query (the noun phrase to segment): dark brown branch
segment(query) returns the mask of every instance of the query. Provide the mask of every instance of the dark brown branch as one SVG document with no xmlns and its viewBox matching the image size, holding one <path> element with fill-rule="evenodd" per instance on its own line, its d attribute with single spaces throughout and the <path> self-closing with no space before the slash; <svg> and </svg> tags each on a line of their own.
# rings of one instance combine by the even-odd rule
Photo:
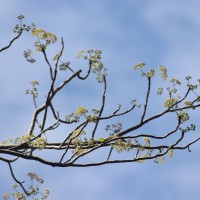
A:
<svg viewBox="0 0 200 200">
<path fill-rule="evenodd" d="M 56 167 L 69 167 L 67 166 L 76 167 L 80 167 L 97 166 L 107 164 L 119 163 L 132 162 L 137 162 L 142 160 L 146 160 L 153 159 L 157 157 L 160 157 L 164 155 L 171 149 L 178 149 L 180 150 L 185 149 L 199 140 L 200 140 L 200 138 L 199 138 L 188 144 L 182 147 L 176 147 L 176 146 L 184 137 L 184 132 L 182 132 L 181 136 L 173 145 L 169 146 L 156 146 L 155 148 L 153 147 L 144 147 L 142 148 L 149 149 L 153 149 L 151 148 L 157 149 L 161 149 L 166 148 L 165 152 L 163 153 L 157 154 L 153 156 L 142 158 L 137 158 L 129 160 L 130 159 L 124 160 L 110 160 L 101 162 L 82 164 L 77 164 L 73 163 L 77 160 L 77 158 L 72 161 L 73 162 L 68 163 L 64 163 L 50 162 L 42 159 L 38 157 L 30 156 L 25 155 L 19 152 L 15 152 L 6 150 L 0 150 L 0 153 L 22 157 L 22 158 L 32 160 L 38 161 L 44 164 Z M 96 149 L 94 149 L 94 148 L 90 150 L 90 152 Z M 81 154 L 79 157 L 83 156 L 83 154 Z"/>
<path fill-rule="evenodd" d="M 56 113 L 54 108 L 51 101 L 50 103 L 49 101 L 49 105 L 51 109 L 53 115 L 56 120 L 57 120 L 61 123 L 66 124 L 71 124 L 77 122 L 76 120 L 72 120 L 69 122 L 65 120 L 59 118 L 59 117 Z"/>
<path fill-rule="evenodd" d="M 46 99 L 45 108 L 43 119 L 43 121 L 41 126 L 41 130 L 45 129 L 44 128 L 47 116 L 47 113 L 49 105 L 51 102 L 51 98 L 50 100 L 51 94 L 52 94 L 54 89 L 54 85 L 56 80 L 57 75 L 58 61 L 62 55 L 64 49 L 64 45 L 63 38 L 61 38 L 61 50 L 60 50 L 58 58 L 55 65 L 54 72 L 54 76 L 53 74 L 52 67 L 47 57 L 45 50 L 42 51 L 44 55 L 45 59 L 45 60 L 47 63 L 49 67 L 51 78 L 52 82 Z"/>
<path fill-rule="evenodd" d="M 113 147 L 111 147 L 107 158 L 107 162 L 110 158 L 111 154 L 113 150 Z"/>
<path fill-rule="evenodd" d="M 168 137 L 174 133 L 177 132 L 180 126 L 180 121 L 175 128 L 175 129 L 169 132 L 163 136 L 159 136 L 147 134 L 141 134 L 133 136 L 129 136 L 121 137 L 124 139 L 133 139 L 141 137 L 146 137 L 154 139 L 164 139 Z"/>
<path fill-rule="evenodd" d="M 149 97 L 151 86 L 151 79 L 152 78 L 148 77 L 148 87 L 146 97 L 144 108 L 143 113 L 141 119 L 141 124 L 143 122 L 147 109 L 147 108 Z"/>
<path fill-rule="evenodd" d="M 86 122 L 88 121 L 84 122 L 76 127 L 66 138 L 59 146 L 60 149 L 64 144 L 65 144 L 67 140 L 71 139 L 72 140 L 79 136 L 82 130 L 87 126 L 88 122 Z M 74 131 L 79 129 L 82 125 L 83 126 L 80 132 L 77 136 L 71 138 L 71 136 L 72 136 Z"/>
<path fill-rule="evenodd" d="M 78 70 L 78 71 L 74 73 L 66 80 L 61 83 L 54 91 L 51 98 L 54 96 L 56 96 L 54 95 L 58 92 L 68 83 L 74 78 L 77 76 L 78 78 L 79 74 L 83 71 L 82 70 Z"/>
<path fill-rule="evenodd" d="M 119 163 L 136 162 L 144 160 L 156 159 L 155 158 L 163 156 L 168 153 L 168 151 L 177 145 L 184 137 L 184 132 L 182 132 L 181 137 L 173 144 L 167 148 L 167 150 L 162 153 L 157 154 L 153 156 L 145 157 L 136 158 L 131 160 L 110 160 L 112 161 L 106 160 L 106 161 L 86 164 L 77 164 L 73 163 L 78 159 L 74 159 L 73 162 L 72 162 L 68 164 L 73 164 L 73 166 L 82 167 L 96 166 L 108 164 Z M 79 157 L 82 156 L 81 154 Z"/>
<path fill-rule="evenodd" d="M 62 46 L 60 51 L 59 56 L 56 62 L 54 70 L 54 74 L 53 76 L 52 67 L 49 62 L 47 58 L 45 50 L 43 50 L 43 51 L 45 58 L 46 61 L 49 66 L 51 78 L 52 82 L 47 96 L 45 105 L 45 109 L 44 113 L 43 120 L 41 128 L 42 131 L 44 129 L 45 123 L 46 121 L 48 108 L 51 102 L 52 97 L 50 100 L 50 97 L 54 90 L 54 85 L 56 80 L 57 74 L 58 61 L 59 59 L 62 55 L 64 48 L 64 43 L 62 37 L 61 39 L 61 44 Z"/>
<path fill-rule="evenodd" d="M 132 111 L 136 106 L 134 104 L 130 109 L 121 113 L 117 114 L 118 111 L 119 113 L 120 108 L 119 108 L 115 111 L 114 111 L 112 115 L 106 117 L 102 117 L 98 120 L 103 120 L 110 119 L 114 117 L 116 117 L 124 115 Z"/>
<path fill-rule="evenodd" d="M 14 159 L 10 160 L 11 159 L 7 159 L 0 157 L 0 160 L 4 162 L 10 163 L 15 162 L 18 158 L 18 157 Z"/>
<path fill-rule="evenodd" d="M 102 96 L 102 104 L 99 114 L 97 121 L 95 124 L 95 125 L 94 129 L 92 133 L 92 137 L 93 139 L 98 126 L 100 120 L 98 119 L 100 119 L 104 109 L 105 105 L 105 97 L 107 86 L 106 78 L 104 74 L 103 76 L 104 88 Z"/>
<path fill-rule="evenodd" d="M 82 80 L 86 80 L 84 79 L 88 78 L 89 75 L 91 71 L 92 66 L 92 62 L 93 61 L 89 60 L 89 67 L 87 72 L 85 76 L 84 77 L 80 76 L 80 72 L 77 76 L 78 78 Z"/>
<path fill-rule="evenodd" d="M 70 139 L 70 140 L 67 147 L 65 152 L 63 154 L 60 160 L 60 164 L 61 163 L 69 148 L 70 144 L 73 140 L 79 136 L 86 126 L 87 126 L 88 122 L 83 123 L 80 125 L 84 125 L 83 126 L 80 131 L 79 134 L 75 135 L 77 136 L 71 137 L 74 131 L 79 129 L 81 126 L 79 126 L 72 132 L 68 136 L 63 142 L 60 146 L 60 149 L 64 143 L 68 140 Z M 74 153 L 74 157 L 75 155 L 77 153 Z M 80 149 L 82 147 L 81 145 Z M 72 156 L 71 158 L 73 158 Z"/>
<path fill-rule="evenodd" d="M 34 191 L 32 191 L 32 193 L 28 193 L 24 187 L 23 185 L 24 181 L 22 182 L 21 182 L 16 178 L 12 169 L 12 167 L 10 163 L 11 162 L 7 162 L 9 166 L 10 171 L 13 179 L 14 179 L 17 184 L 19 184 L 22 189 L 26 195 L 29 195 L 27 196 L 31 195 Z"/>
<path fill-rule="evenodd" d="M 185 100 L 188 95 L 190 91 L 190 90 L 189 88 L 185 95 L 182 99 L 178 101 L 170 107 L 169 108 L 165 110 L 160 113 L 150 117 L 144 120 L 138 124 L 121 132 L 116 136 L 122 136 L 139 128 L 151 121 L 156 119 L 159 118 L 167 113 L 172 112 L 178 111 L 177 110 L 177 108 L 175 109 L 172 108 L 177 105 L 183 101 Z"/>
<path fill-rule="evenodd" d="M 34 129 L 36 121 L 38 114 L 42 112 L 45 108 L 46 104 L 43 104 L 42 106 L 35 110 L 33 115 L 31 123 L 29 129 L 28 133 L 29 133 L 31 136 Z M 51 100 L 56 94 L 58 92 L 68 83 L 74 78 L 82 71 L 80 70 L 78 71 L 72 75 L 59 86 L 54 90 L 53 95 L 52 93 L 49 99 Z"/>
<path fill-rule="evenodd" d="M 1 52 L 9 48 L 10 48 L 14 41 L 18 39 L 21 35 L 23 31 L 22 27 L 21 30 L 18 35 L 11 40 L 7 46 L 6 46 L 1 49 L 0 48 L 0 52 Z"/>
<path fill-rule="evenodd" d="M 55 80 L 57 75 L 58 63 L 59 61 L 62 56 L 64 49 L 64 41 L 62 37 L 61 38 L 61 49 L 58 55 L 59 55 L 56 61 L 54 72 L 54 78 Z"/>
<path fill-rule="evenodd" d="M 53 79 L 53 70 L 51 65 L 47 57 L 46 52 L 43 48 L 42 52 L 44 56 L 45 60 L 49 67 L 50 75 L 52 81 Z"/>
</svg>

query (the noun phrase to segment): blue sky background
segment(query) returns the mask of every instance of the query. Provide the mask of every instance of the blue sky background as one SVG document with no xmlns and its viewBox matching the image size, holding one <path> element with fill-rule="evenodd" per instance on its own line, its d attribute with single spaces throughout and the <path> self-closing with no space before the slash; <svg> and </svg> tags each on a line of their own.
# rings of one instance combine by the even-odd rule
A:
<svg viewBox="0 0 200 200">
<path fill-rule="evenodd" d="M 33 22 L 39 27 L 56 34 L 59 38 L 63 35 L 65 42 L 65 54 L 66 61 L 71 61 L 71 65 L 80 68 L 84 64 L 76 59 L 76 53 L 82 49 L 101 49 L 103 53 L 103 61 L 108 70 L 108 103 L 107 112 L 112 111 L 118 103 L 122 103 L 124 109 L 128 108 L 131 99 L 136 98 L 142 101 L 145 93 L 145 81 L 131 68 L 138 62 L 145 61 L 149 67 L 155 69 L 161 64 L 168 68 L 170 77 L 177 77 L 183 80 L 186 75 L 191 75 L 195 78 L 200 78 L 200 19 L 200 2 L 196 0 L 170 0 L 166 1 L 152 0 L 126 0 L 122 1 L 100 0 L 68 0 L 50 1 L 0 0 L 0 33 L 1 37 L 0 46 L 4 46 L 12 37 L 12 30 L 17 21 L 16 16 L 23 14 L 27 23 Z M 164 165 L 156 165 L 152 161 L 141 164 L 134 163 L 130 164 L 105 166 L 93 168 L 77 168 L 55 169 L 33 162 L 23 161 L 15 164 L 16 175 L 23 180 L 28 172 L 32 171 L 41 175 L 45 180 L 45 186 L 51 190 L 50 200 L 56 199 L 85 200 L 120 199 L 133 200 L 160 199 L 164 200 L 173 199 L 179 199 L 184 200 L 189 199 L 198 200 L 200 185 L 200 164 L 199 155 L 200 151 L 199 144 L 191 146 L 192 154 L 185 151 L 176 153 L 172 159 L 168 159 Z M 31 98 L 24 94 L 31 80 L 38 80 L 42 86 L 40 91 L 44 93 L 48 83 L 47 67 L 40 56 L 36 55 L 37 61 L 35 65 L 28 64 L 23 57 L 23 50 L 33 47 L 33 40 L 28 33 L 21 37 L 10 49 L 0 54 L 1 65 L 0 82 L 1 97 L 0 102 L 0 139 L 3 140 L 10 137 L 16 137 L 27 132 L 33 110 Z M 76 82 L 71 88 L 65 90 L 63 95 L 59 95 L 60 108 L 64 110 L 63 103 L 73 110 L 78 105 L 87 105 L 87 101 L 92 106 L 98 103 L 101 94 L 100 87 L 91 79 L 85 83 Z M 9 186 L 13 183 L 6 164 L 0 162 L 0 194 L 6 191 L 13 191 Z M 171 122 L 168 118 L 145 129 L 150 132 L 161 131 L 166 127 L 170 127 Z M 154 112 L 160 109 L 154 105 L 161 105 L 163 98 L 157 99 L 152 98 L 153 106 L 149 111 Z M 198 124 L 199 114 L 197 110 L 192 119 Z M 126 118 L 123 123 L 130 125 L 132 119 Z M 55 55 L 59 46 L 55 46 L 56 50 L 50 50 L 50 54 Z M 156 78 L 154 85 L 156 89 L 159 83 Z M 61 81 L 65 75 L 61 75 Z M 41 97 L 41 101 L 45 99 Z"/>
</svg>

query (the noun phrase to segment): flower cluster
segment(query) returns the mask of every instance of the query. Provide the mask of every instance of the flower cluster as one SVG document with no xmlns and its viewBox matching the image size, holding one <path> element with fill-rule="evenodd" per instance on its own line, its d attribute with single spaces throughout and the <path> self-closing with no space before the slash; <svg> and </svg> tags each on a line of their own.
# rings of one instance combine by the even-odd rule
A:
<svg viewBox="0 0 200 200">
<path fill-rule="evenodd" d="M 32 52 L 29 48 L 28 50 L 24 51 L 24 56 L 28 62 L 32 63 L 36 62 L 36 58 L 35 60 L 32 56 Z"/>
<path fill-rule="evenodd" d="M 173 154 L 173 150 L 171 148 L 168 152 L 168 157 L 171 158 L 172 158 Z"/>
<path fill-rule="evenodd" d="M 17 137 L 14 142 L 14 144 L 20 144 L 25 143 L 30 144 L 31 136 L 28 134 L 26 134 L 20 137 Z"/>
<path fill-rule="evenodd" d="M 164 107 L 168 108 L 175 104 L 177 101 L 175 98 L 170 98 L 166 99 L 163 105 Z"/>
<path fill-rule="evenodd" d="M 84 59 L 88 59 L 88 57 L 83 55 L 83 52 L 84 54 L 85 50 L 80 50 L 77 55 L 78 60 L 79 59 L 84 58 Z"/>
<path fill-rule="evenodd" d="M 164 88 L 160 87 L 157 89 L 157 95 L 162 95 L 163 93 L 163 89 Z"/>
<path fill-rule="evenodd" d="M 71 137 L 76 137 L 87 133 L 86 132 L 85 130 L 75 129 L 77 130 L 74 130 Z"/>
<path fill-rule="evenodd" d="M 182 123 L 189 120 L 189 116 L 188 113 L 184 112 L 179 115 L 178 116 L 181 122 Z"/>
<path fill-rule="evenodd" d="M 154 160 L 155 163 L 158 163 L 163 164 L 165 162 L 165 158 L 163 157 L 156 157 Z"/>
<path fill-rule="evenodd" d="M 39 185 L 44 183 L 44 180 L 37 175 L 38 174 L 32 173 L 28 173 L 27 175 L 29 178 L 31 182 L 31 184 L 26 192 L 30 194 L 31 194 L 31 199 L 37 200 L 39 198 L 35 198 L 38 196 L 42 197 L 39 199 L 47 199 L 49 194 L 49 190 L 47 189 L 46 189 L 43 191 L 40 190 Z M 21 193 L 18 188 L 20 186 L 17 184 L 15 184 L 11 187 L 16 191 L 12 193 L 4 193 L 3 196 L 5 200 L 12 199 L 14 198 L 20 200 L 26 200 L 26 193 L 25 195 L 22 191 Z"/>
<path fill-rule="evenodd" d="M 92 69 L 94 73 L 97 73 L 101 71 L 103 67 L 103 65 L 101 61 L 100 62 L 102 52 L 99 50 L 94 50 L 96 51 L 94 51 L 92 50 L 88 52 L 91 53 L 91 57 Z"/>
<path fill-rule="evenodd" d="M 52 43 L 54 43 L 58 40 L 57 39 L 56 35 L 53 34 L 49 32 L 44 31 L 46 30 L 41 29 L 33 28 L 31 32 L 32 36 L 34 37 L 36 36 L 42 40 L 47 40 Z"/>
<path fill-rule="evenodd" d="M 112 131 L 111 135 L 119 133 L 122 129 L 122 123 L 118 122 L 117 124 L 107 125 L 106 124 L 105 130 L 107 131 L 111 130 L 109 131 Z"/>
<path fill-rule="evenodd" d="M 103 83 L 103 76 L 106 76 L 106 70 L 103 66 L 103 63 L 101 61 L 101 56 L 102 52 L 99 50 L 92 50 L 84 51 L 86 50 L 81 50 L 80 52 L 79 50 L 77 57 L 78 59 L 82 58 L 89 61 L 91 70 L 92 70 L 92 72 L 97 74 L 96 77 L 97 81 L 101 83 L 102 81 Z"/>
<path fill-rule="evenodd" d="M 189 106 L 188 107 L 192 106 L 192 102 L 188 101 L 184 102 L 185 106 Z"/>
<path fill-rule="evenodd" d="M 140 62 L 142 63 L 139 63 L 134 66 L 134 70 L 136 70 L 140 69 L 146 65 L 144 62 Z"/>
<path fill-rule="evenodd" d="M 39 137 L 35 139 L 34 140 L 35 136 L 33 135 L 26 134 L 22 136 L 15 139 L 14 144 L 19 144 L 26 143 L 31 147 L 38 148 L 36 149 L 41 150 L 45 148 L 46 144 L 46 139 Z M 32 140 L 34 141 L 31 141 Z"/>
<path fill-rule="evenodd" d="M 31 146 L 38 149 L 39 150 L 41 150 L 45 148 L 46 144 L 46 140 L 43 138 L 39 137 L 37 138 L 32 142 L 30 143 L 30 147 Z"/>
<path fill-rule="evenodd" d="M 37 85 L 38 85 L 40 84 L 36 81 L 31 81 L 30 84 L 32 85 L 32 89 L 31 90 L 27 89 L 26 92 L 26 94 L 31 94 L 34 99 L 38 97 L 38 92 Z"/>
<path fill-rule="evenodd" d="M 146 73 L 146 77 L 149 78 L 153 77 L 155 75 L 155 71 L 151 69 L 150 71 Z"/>
<path fill-rule="evenodd" d="M 95 115 L 89 115 L 85 118 L 87 118 L 88 122 L 96 122 L 98 119 L 99 118 Z"/>
<path fill-rule="evenodd" d="M 57 40 L 57 39 L 56 35 L 53 34 L 42 29 L 35 28 L 35 27 L 34 23 L 32 29 L 31 33 L 33 37 L 37 37 L 38 40 L 35 43 L 36 51 L 44 51 L 46 49 L 47 45 L 55 43 Z M 44 44 L 40 42 L 42 41 L 40 40 L 44 40 L 45 42 Z"/>
<path fill-rule="evenodd" d="M 29 173 L 28 172 L 27 177 L 28 175 L 31 180 L 35 180 L 40 183 L 43 183 L 44 181 L 44 180 L 40 178 L 37 174 L 33 173 Z"/>
<path fill-rule="evenodd" d="M 143 140 L 145 142 L 145 146 L 150 146 L 150 140 L 146 137 L 144 137 Z"/>
<path fill-rule="evenodd" d="M 75 113 L 79 116 L 85 115 L 88 111 L 85 107 L 80 106 L 76 109 Z"/>
<path fill-rule="evenodd" d="M 118 139 L 117 141 L 116 139 L 116 142 L 111 144 L 111 148 L 112 147 L 119 153 L 121 153 L 123 151 L 128 151 L 132 148 L 132 144 L 131 144 L 130 140 L 127 140 L 125 143 L 122 139 Z"/>
<path fill-rule="evenodd" d="M 141 71 L 141 75 L 147 77 L 148 79 L 153 77 L 154 75 L 155 77 L 155 72 L 152 68 L 149 72 L 145 72 L 142 68 L 146 65 L 144 62 L 142 62 L 137 64 L 132 68 L 135 70 L 140 70 Z"/>
<path fill-rule="evenodd" d="M 19 15 L 17 18 L 20 20 L 20 24 L 18 24 L 14 27 L 13 32 L 19 34 L 23 32 L 21 31 L 27 31 L 28 32 L 31 28 L 32 27 L 25 25 L 27 24 L 22 24 L 22 21 L 25 17 L 23 15 Z"/>
<path fill-rule="evenodd" d="M 167 68 L 163 67 L 165 66 L 161 66 L 158 68 L 160 71 L 160 75 L 164 81 L 165 80 L 167 79 Z"/>
<path fill-rule="evenodd" d="M 181 85 L 181 82 L 177 79 L 173 78 L 172 77 L 169 81 L 173 83 L 174 85 L 178 84 L 176 85 Z"/>
</svg>

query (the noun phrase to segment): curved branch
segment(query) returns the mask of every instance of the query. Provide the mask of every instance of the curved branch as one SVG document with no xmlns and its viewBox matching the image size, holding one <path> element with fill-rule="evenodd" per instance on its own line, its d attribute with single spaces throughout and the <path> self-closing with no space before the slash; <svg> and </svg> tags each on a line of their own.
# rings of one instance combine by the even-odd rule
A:
<svg viewBox="0 0 200 200">
<path fill-rule="evenodd" d="M 80 72 L 77 76 L 79 79 L 83 80 L 87 79 L 91 71 L 92 66 L 92 62 L 93 61 L 89 60 L 89 68 L 85 76 L 83 77 L 80 76 Z"/>
<path fill-rule="evenodd" d="M 32 194 L 34 191 L 30 192 L 32 193 L 27 192 L 23 185 L 24 181 L 20 182 L 22 181 L 20 181 L 16 178 L 12 169 L 12 167 L 10 163 L 11 162 L 6 162 L 8 163 L 11 174 L 16 183 L 18 183 L 26 195 L 28 195 L 28 196 Z"/>
<path fill-rule="evenodd" d="M 32 119 L 28 132 L 28 134 L 32 135 L 32 133 L 34 129 L 36 121 L 38 114 L 42 112 L 45 109 L 46 105 L 47 104 L 43 104 L 42 106 L 35 110 L 33 115 Z M 81 71 L 82 70 L 80 70 L 76 72 L 72 75 L 66 80 L 57 87 L 54 91 L 49 98 L 49 101 L 51 101 L 56 94 L 58 92 L 68 83 L 78 75 Z"/>
<path fill-rule="evenodd" d="M 18 35 L 11 40 L 8 45 L 4 47 L 1 49 L 0 48 L 0 52 L 1 52 L 9 48 L 10 48 L 14 41 L 18 39 L 21 35 L 23 31 L 23 30 L 22 28 Z"/>
</svg>

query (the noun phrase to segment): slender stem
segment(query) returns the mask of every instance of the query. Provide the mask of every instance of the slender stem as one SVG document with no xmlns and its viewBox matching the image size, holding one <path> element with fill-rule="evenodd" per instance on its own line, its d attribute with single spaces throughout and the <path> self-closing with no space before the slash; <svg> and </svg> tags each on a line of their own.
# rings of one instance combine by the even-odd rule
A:
<svg viewBox="0 0 200 200">
<path fill-rule="evenodd" d="M 143 122 L 147 109 L 148 102 L 150 93 L 151 85 L 151 79 L 152 78 L 148 77 L 148 87 L 147 91 L 146 100 L 144 107 L 143 113 L 141 119 L 141 124 Z"/>
<path fill-rule="evenodd" d="M 107 86 L 106 78 L 103 74 L 104 89 L 102 97 L 102 104 L 99 114 L 98 119 L 96 123 L 94 129 L 92 133 L 92 138 L 94 138 L 95 133 L 98 126 L 100 120 L 99 119 L 100 119 L 104 109 L 105 105 L 105 97 Z"/>
</svg>

